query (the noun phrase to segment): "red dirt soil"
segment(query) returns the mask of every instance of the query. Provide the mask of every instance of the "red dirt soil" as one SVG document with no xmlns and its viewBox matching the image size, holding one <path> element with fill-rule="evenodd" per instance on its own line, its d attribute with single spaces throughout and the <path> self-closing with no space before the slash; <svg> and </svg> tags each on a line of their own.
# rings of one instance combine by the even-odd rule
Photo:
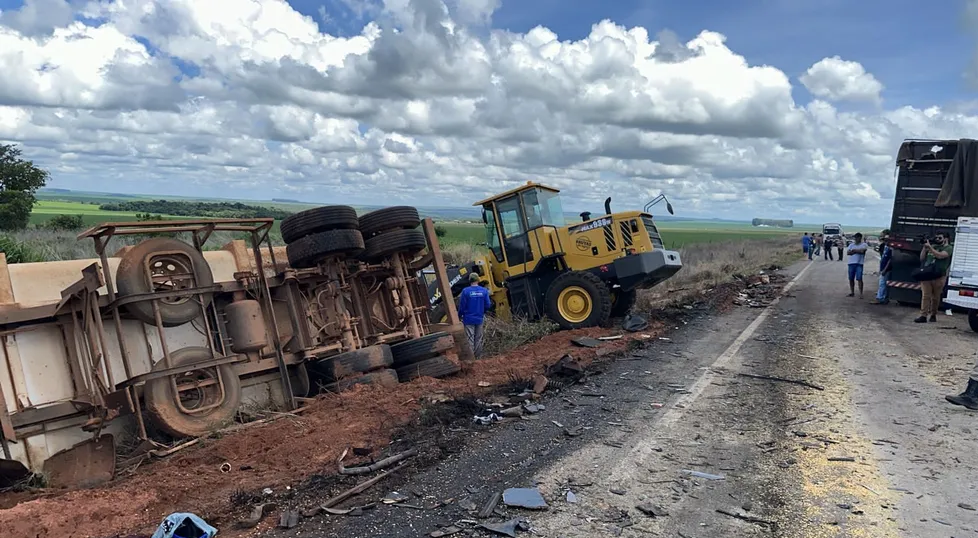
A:
<svg viewBox="0 0 978 538">
<path fill-rule="evenodd" d="M 440 392 L 452 395 L 480 395 L 492 390 L 479 384 L 501 385 L 516 377 L 527 379 L 542 372 L 567 352 L 586 365 L 599 354 L 625 350 L 630 340 L 641 338 L 641 334 L 626 334 L 622 339 L 605 342 L 598 350 L 573 346 L 570 339 L 581 336 L 597 337 L 621 332 L 596 328 L 556 333 L 506 354 L 466 364 L 461 374 L 447 379 L 421 379 L 389 389 L 362 385 L 342 394 L 322 396 L 302 413 L 229 433 L 150 464 L 144 464 L 131 476 L 94 489 L 67 491 L 46 491 L 8 509 L 0 510 L 0 536 L 43 538 L 96 538 L 133 533 L 151 533 L 165 516 L 176 511 L 192 511 L 219 529 L 221 536 L 240 537 L 255 534 L 258 530 L 243 531 L 234 529 L 229 498 L 236 491 L 252 491 L 267 487 L 279 490 L 313 474 L 335 475 L 336 461 L 344 449 L 355 446 L 378 449 L 387 445 L 393 432 L 417 416 L 424 395 Z M 656 335 L 663 327 L 655 322 L 644 334 Z M 231 467 L 230 473 L 221 473 L 220 466 L 227 461 Z M 274 517 L 267 517 L 260 528 L 269 526 Z"/>
</svg>

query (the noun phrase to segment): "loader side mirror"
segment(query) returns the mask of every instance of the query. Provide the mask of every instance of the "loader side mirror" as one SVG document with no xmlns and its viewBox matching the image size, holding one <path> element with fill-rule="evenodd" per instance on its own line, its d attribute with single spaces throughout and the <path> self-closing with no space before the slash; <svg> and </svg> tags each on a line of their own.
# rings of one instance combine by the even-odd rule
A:
<svg viewBox="0 0 978 538">
<path fill-rule="evenodd" d="M 667 202 L 667 210 L 670 215 L 674 215 L 674 212 L 673 207 L 670 202 Z"/>
</svg>

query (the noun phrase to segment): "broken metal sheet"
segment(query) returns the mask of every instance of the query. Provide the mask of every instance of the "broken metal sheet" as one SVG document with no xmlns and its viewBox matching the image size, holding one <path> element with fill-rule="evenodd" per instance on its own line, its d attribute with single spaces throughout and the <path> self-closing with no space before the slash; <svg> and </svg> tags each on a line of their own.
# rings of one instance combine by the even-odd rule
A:
<svg viewBox="0 0 978 538">
<path fill-rule="evenodd" d="M 454 526 L 449 526 L 433 532 L 429 534 L 433 538 L 441 538 L 462 532 L 461 528 Z"/>
<path fill-rule="evenodd" d="M 258 525 L 263 518 L 270 512 L 277 507 L 274 503 L 263 503 L 255 506 L 249 516 L 243 519 L 238 521 L 237 526 L 240 528 L 252 528 Z"/>
<path fill-rule="evenodd" d="M 504 490 L 502 499 L 504 504 L 511 507 L 517 507 L 536 510 L 541 510 L 549 507 L 537 488 L 510 488 Z"/>
<path fill-rule="evenodd" d="M 571 340 L 572 343 L 581 347 L 594 348 L 601 346 L 602 342 L 594 338 L 586 337 L 579 337 Z"/>
<path fill-rule="evenodd" d="M 278 524 L 278 528 L 291 529 L 297 526 L 299 522 L 301 516 L 297 511 L 291 510 L 281 512 L 280 519 Z"/>
<path fill-rule="evenodd" d="M 525 531 L 530 529 L 528 523 L 520 519 L 513 519 L 508 521 L 500 523 L 491 523 L 481 524 L 480 527 L 494 533 L 500 534 L 514 538 L 516 537 L 516 531 L 521 530 Z"/>
<path fill-rule="evenodd" d="M 84 488 L 99 485 L 110 481 L 114 476 L 116 464 L 116 454 L 113 436 L 109 434 L 104 434 L 98 439 L 90 439 L 77 444 L 70 448 L 57 453 L 45 461 L 43 469 L 49 483 L 52 487 L 65 488 Z"/>
<path fill-rule="evenodd" d="M 649 325 L 648 321 L 643 317 L 637 314 L 629 314 L 625 319 L 622 326 L 624 330 L 631 332 L 637 332 L 646 329 Z"/>
</svg>

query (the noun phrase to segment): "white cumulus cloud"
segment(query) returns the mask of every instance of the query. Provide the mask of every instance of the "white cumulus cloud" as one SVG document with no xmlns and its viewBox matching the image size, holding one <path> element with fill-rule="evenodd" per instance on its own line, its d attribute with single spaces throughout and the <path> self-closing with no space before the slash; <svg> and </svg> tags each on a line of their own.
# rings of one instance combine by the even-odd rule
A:
<svg viewBox="0 0 978 538">
<path fill-rule="evenodd" d="M 815 96 L 836 101 L 864 101 L 879 102 L 880 94 L 884 88 L 882 84 L 858 62 L 844 60 L 837 56 L 825 58 L 814 64 L 799 79 L 809 91 Z"/>
</svg>

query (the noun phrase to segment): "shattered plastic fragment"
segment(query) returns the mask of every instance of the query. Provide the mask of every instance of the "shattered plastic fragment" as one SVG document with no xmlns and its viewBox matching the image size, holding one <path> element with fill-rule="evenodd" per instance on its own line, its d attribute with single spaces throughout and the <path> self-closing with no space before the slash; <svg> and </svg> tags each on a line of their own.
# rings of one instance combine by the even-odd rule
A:
<svg viewBox="0 0 978 538">
<path fill-rule="evenodd" d="M 546 509 L 548 505 L 538 490 L 534 488 L 510 488 L 503 491 L 503 503 L 508 506 L 539 510 Z"/>
<path fill-rule="evenodd" d="M 681 472 L 691 475 L 691 476 L 708 480 L 718 481 L 719 480 L 725 480 L 725 476 L 712 474 L 691 470 L 682 470 Z"/>
</svg>

